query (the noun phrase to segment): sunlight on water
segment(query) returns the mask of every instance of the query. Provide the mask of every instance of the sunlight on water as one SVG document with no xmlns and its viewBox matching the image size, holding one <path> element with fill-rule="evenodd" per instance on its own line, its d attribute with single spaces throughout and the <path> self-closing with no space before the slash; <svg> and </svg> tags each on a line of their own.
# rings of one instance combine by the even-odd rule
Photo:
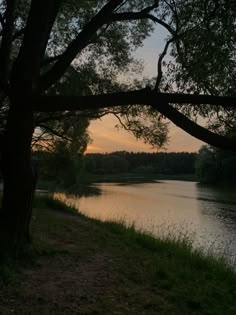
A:
<svg viewBox="0 0 236 315">
<path fill-rule="evenodd" d="M 91 217 L 106 220 L 124 221 L 128 223 L 134 223 L 135 227 L 140 230 L 147 231 L 157 236 L 182 235 L 188 235 L 192 239 L 195 246 L 203 248 L 206 251 L 210 251 L 227 256 L 231 261 L 236 259 L 236 196 L 233 192 L 218 190 L 198 185 L 197 183 L 180 181 L 163 181 L 160 183 L 152 183 L 123 185 L 115 184 L 98 184 L 95 186 L 101 189 L 102 194 L 98 196 L 84 197 L 79 198 L 76 196 L 56 193 L 54 197 L 65 201 L 66 203 L 74 206 L 81 212 Z"/>
</svg>

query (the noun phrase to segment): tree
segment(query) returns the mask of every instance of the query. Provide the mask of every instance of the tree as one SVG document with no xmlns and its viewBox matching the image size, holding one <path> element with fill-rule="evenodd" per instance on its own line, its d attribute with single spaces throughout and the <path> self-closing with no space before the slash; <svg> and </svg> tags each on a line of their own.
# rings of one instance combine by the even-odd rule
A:
<svg viewBox="0 0 236 315">
<path fill-rule="evenodd" d="M 57 120 L 50 120 L 45 123 L 37 124 L 41 127 L 33 139 L 33 144 L 34 148 L 33 157 L 39 161 L 40 171 L 41 177 L 51 182 L 59 188 L 71 188 L 82 182 L 80 178 L 84 167 L 83 155 L 90 140 L 87 129 L 89 123 L 87 119 L 83 118 L 84 119 L 79 118 L 75 115 L 74 117 L 63 117 L 63 119 Z"/>
<path fill-rule="evenodd" d="M 200 150 L 199 151 L 198 156 L 196 162 L 196 175 L 200 182 L 205 183 L 215 183 L 219 181 L 220 180 L 219 175 L 219 167 L 217 159 L 215 150 L 209 146 L 202 146 Z"/>
<path fill-rule="evenodd" d="M 200 126 L 192 118 L 198 114 L 214 117 L 221 116 L 225 125 L 227 124 L 227 113 L 235 117 L 235 90 L 232 81 L 229 89 L 223 88 L 227 85 L 220 82 L 235 79 L 235 6 L 234 1 L 220 0 L 190 1 L 178 0 L 136 0 L 132 1 L 118 0 L 84 1 L 67 0 L 1 0 L 0 5 L 0 25 L 1 29 L 0 64 L 1 129 L 4 134 L 2 153 L 2 163 L 4 187 L 1 216 L 2 232 L 9 245 L 24 242 L 28 233 L 33 192 L 33 177 L 31 163 L 31 144 L 35 123 L 35 113 L 47 113 L 55 117 L 57 112 L 64 116 L 73 111 L 83 115 L 100 116 L 110 111 L 125 119 L 125 123 L 138 137 L 142 136 L 153 144 L 163 145 L 167 138 L 167 127 L 164 116 L 190 134 L 210 144 L 224 148 L 236 149 L 236 140 Z M 154 29 L 154 23 L 164 28 L 169 32 L 164 49 L 157 62 L 157 76 L 150 87 L 144 87 L 145 82 L 122 83 L 118 78 L 136 64 L 131 54 Z M 78 78 L 83 77 L 85 84 L 91 93 L 58 94 L 57 85 L 74 78 L 68 71 L 72 66 Z M 164 59 L 169 47 L 176 62 L 165 66 Z M 216 70 L 215 63 L 223 69 L 223 79 L 213 76 Z M 219 46 L 218 39 L 226 29 Z M 202 66 L 194 64 L 194 60 L 201 61 Z M 210 74 L 205 83 L 206 68 Z M 151 116 L 151 121 L 146 118 Z"/>
<path fill-rule="evenodd" d="M 236 171 L 236 159 L 235 152 L 218 149 L 210 146 L 202 146 L 197 156 L 195 168 L 196 168 L 196 173 L 198 180 L 202 183 L 218 185 L 221 184 L 235 185 Z"/>
<path fill-rule="evenodd" d="M 114 152 L 107 154 L 100 154 L 96 153 L 94 154 L 90 153 L 85 155 L 85 168 L 88 173 L 96 174 L 113 173 L 131 172 L 136 173 L 141 172 L 141 173 L 164 174 L 194 174 L 195 170 L 194 168 L 196 156 L 196 153 L 179 152 L 179 153 L 171 152 L 173 153 L 159 152 L 155 153 L 139 152 L 138 153 L 122 151 Z"/>
</svg>

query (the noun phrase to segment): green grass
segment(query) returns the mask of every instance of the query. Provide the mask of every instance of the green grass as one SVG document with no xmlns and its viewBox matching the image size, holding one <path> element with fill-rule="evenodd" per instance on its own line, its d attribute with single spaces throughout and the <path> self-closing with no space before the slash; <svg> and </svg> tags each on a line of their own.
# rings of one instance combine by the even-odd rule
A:
<svg viewBox="0 0 236 315">
<path fill-rule="evenodd" d="M 15 314 L 169 314 L 206 314 L 211 315 L 236 314 L 236 274 L 228 263 L 222 258 L 218 259 L 210 255 L 205 256 L 198 250 L 193 249 L 191 242 L 187 235 L 179 237 L 166 236 L 162 239 L 157 239 L 148 234 L 136 232 L 133 225 L 127 225 L 123 223 L 105 222 L 88 218 L 77 212 L 73 207 L 69 207 L 59 201 L 44 197 L 36 201 L 32 227 L 34 240 L 30 250 L 24 254 L 26 263 L 14 267 L 14 262 L 7 265 L 1 264 L 0 275 L 5 286 L 0 289 L 0 314 L 11 314 L 10 309 L 17 310 Z"/>
</svg>

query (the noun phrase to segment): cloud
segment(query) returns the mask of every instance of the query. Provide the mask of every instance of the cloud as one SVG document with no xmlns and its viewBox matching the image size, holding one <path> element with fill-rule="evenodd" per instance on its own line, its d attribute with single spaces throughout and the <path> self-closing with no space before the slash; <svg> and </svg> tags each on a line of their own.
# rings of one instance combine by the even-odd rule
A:
<svg viewBox="0 0 236 315">
<path fill-rule="evenodd" d="M 157 149 L 152 149 L 150 145 L 144 144 L 141 140 L 137 140 L 133 135 L 122 129 L 117 130 L 115 127 L 117 121 L 115 117 L 111 115 L 107 115 L 101 119 L 92 122 L 89 128 L 90 135 L 93 140 L 92 144 L 88 145 L 87 153 L 103 153 L 107 152 L 120 151 L 122 150 L 138 152 L 139 151 L 151 152 L 155 152 Z M 187 134 L 187 133 L 176 127 L 172 123 L 170 130 L 170 142 L 167 148 L 166 152 L 180 152 L 184 151 L 187 152 L 191 152 L 198 151 L 203 142 L 202 142 Z"/>
</svg>

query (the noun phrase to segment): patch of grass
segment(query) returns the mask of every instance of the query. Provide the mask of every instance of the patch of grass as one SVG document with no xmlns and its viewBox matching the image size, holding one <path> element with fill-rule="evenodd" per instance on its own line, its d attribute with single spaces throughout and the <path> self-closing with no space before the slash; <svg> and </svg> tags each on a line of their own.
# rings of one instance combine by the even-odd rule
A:
<svg viewBox="0 0 236 315">
<path fill-rule="evenodd" d="M 22 246 L 18 247 L 16 251 L 10 252 L 4 256 L 2 255 L 0 259 L 0 286 L 8 282 L 13 282 L 15 277 L 20 273 L 22 269 L 29 268 L 37 264 L 37 259 L 40 257 L 49 255 L 52 256 L 56 251 L 47 243 L 39 240 L 35 240 L 35 241 L 27 245 Z"/>
<path fill-rule="evenodd" d="M 53 210 L 55 210 L 70 213 L 78 214 L 78 211 L 74 208 L 69 206 L 58 200 L 54 200 L 53 198 L 49 197 L 50 198 L 45 198 L 45 206 Z"/>
<path fill-rule="evenodd" d="M 232 315 L 236 313 L 236 274 L 233 269 L 224 259 L 202 254 L 201 250 L 195 250 L 188 235 L 184 234 L 174 238 L 168 233 L 161 239 L 155 238 L 147 233 L 136 232 L 134 224 L 127 225 L 123 222 L 103 222 L 85 217 L 72 207 L 65 206 L 61 201 L 57 201 L 46 197 L 37 200 L 32 227 L 34 238 L 32 245 L 32 252 L 24 255 L 29 264 L 14 271 L 14 279 L 12 283 L 11 270 L 7 263 L 1 265 L 0 272 L 7 289 L 1 288 L 0 293 L 0 314 L 10 314 L 10 308 L 17 310 L 19 314 L 149 314 L 197 314 Z M 41 262 L 32 266 L 31 261 Z M 6 304 L 11 299 L 11 305 Z"/>
</svg>

